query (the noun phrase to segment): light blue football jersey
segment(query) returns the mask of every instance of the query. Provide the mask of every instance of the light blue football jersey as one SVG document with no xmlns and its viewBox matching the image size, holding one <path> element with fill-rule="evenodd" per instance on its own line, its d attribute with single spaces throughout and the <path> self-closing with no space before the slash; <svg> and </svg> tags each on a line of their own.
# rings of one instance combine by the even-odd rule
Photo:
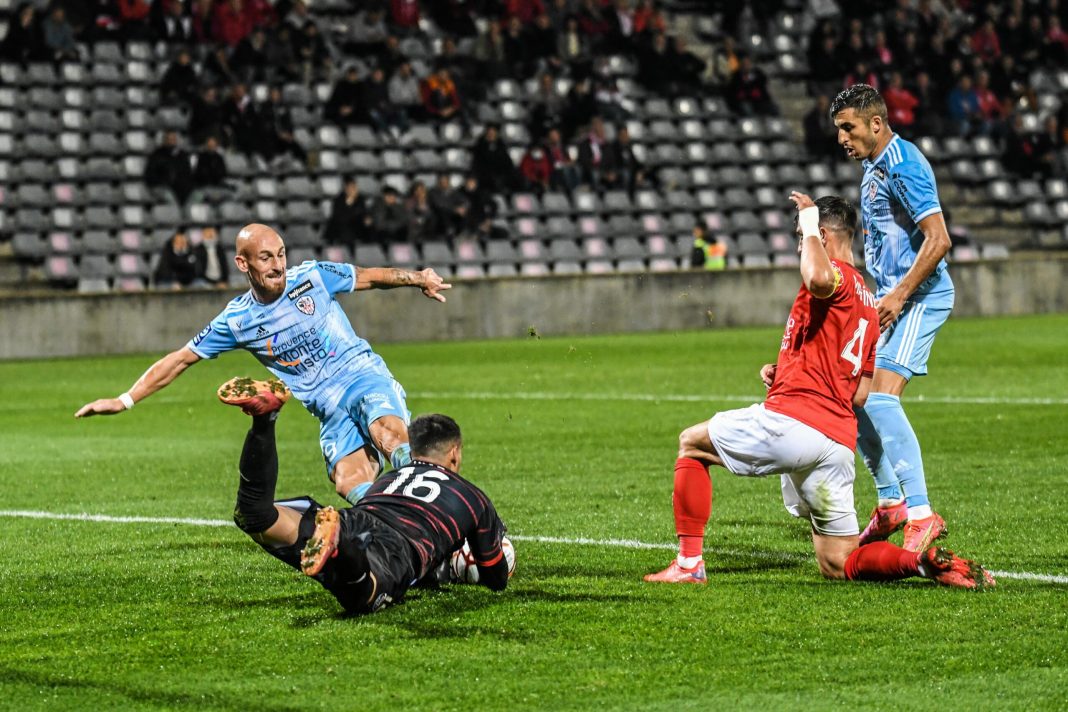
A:
<svg viewBox="0 0 1068 712">
<path fill-rule="evenodd" d="M 356 269 L 352 264 L 306 261 L 287 270 L 285 291 L 271 304 L 262 304 L 255 300 L 251 290 L 231 301 L 187 346 L 200 357 L 211 359 L 224 352 L 241 348 L 249 351 L 267 368 L 286 384 L 311 413 L 322 419 L 336 408 L 347 390 L 357 379 L 364 368 L 382 365 L 381 359 L 372 350 L 367 341 L 357 336 L 335 295 L 355 290 Z"/>
<path fill-rule="evenodd" d="M 882 297 L 893 288 L 910 269 L 925 238 L 918 225 L 924 218 L 942 211 L 938 196 L 935 176 L 928 161 L 914 144 L 896 135 L 875 159 L 863 161 L 864 172 L 861 184 L 860 204 L 864 236 L 866 270 L 875 278 L 877 297 Z M 909 300 L 931 302 L 947 301 L 952 304 L 953 288 L 944 258 L 932 273 L 917 289 Z"/>
</svg>

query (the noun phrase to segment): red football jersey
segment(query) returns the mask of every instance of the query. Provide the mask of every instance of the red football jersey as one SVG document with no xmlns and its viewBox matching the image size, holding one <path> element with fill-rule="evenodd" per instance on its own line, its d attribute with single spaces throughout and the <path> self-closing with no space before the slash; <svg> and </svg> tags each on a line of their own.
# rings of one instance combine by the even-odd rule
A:
<svg viewBox="0 0 1068 712">
<path fill-rule="evenodd" d="M 851 449 L 856 446 L 857 428 L 852 402 L 862 377 L 872 375 L 879 332 L 875 300 L 859 273 L 853 266 L 832 260 L 838 283 L 834 293 L 826 299 L 816 298 L 802 285 L 792 307 L 782 340 L 774 381 L 766 399 L 765 408 L 789 416 L 814 428 L 833 440 Z"/>
</svg>

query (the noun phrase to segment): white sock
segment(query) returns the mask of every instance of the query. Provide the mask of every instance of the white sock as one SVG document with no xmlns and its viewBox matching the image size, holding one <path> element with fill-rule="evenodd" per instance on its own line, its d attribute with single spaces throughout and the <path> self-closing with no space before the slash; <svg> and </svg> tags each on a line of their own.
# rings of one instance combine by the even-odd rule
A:
<svg viewBox="0 0 1068 712">
<path fill-rule="evenodd" d="M 908 507 L 908 520 L 914 520 L 923 519 L 932 516 L 933 512 L 930 505 L 922 505 L 914 507 Z"/>
<path fill-rule="evenodd" d="M 888 499 L 880 498 L 878 499 L 877 506 L 884 509 L 892 507 L 899 505 L 905 501 L 903 497 L 899 499 Z"/>
<path fill-rule="evenodd" d="M 677 563 L 681 568 L 688 569 L 695 567 L 698 563 L 702 561 L 702 556 L 690 557 L 686 557 L 679 554 L 677 557 Z"/>
</svg>

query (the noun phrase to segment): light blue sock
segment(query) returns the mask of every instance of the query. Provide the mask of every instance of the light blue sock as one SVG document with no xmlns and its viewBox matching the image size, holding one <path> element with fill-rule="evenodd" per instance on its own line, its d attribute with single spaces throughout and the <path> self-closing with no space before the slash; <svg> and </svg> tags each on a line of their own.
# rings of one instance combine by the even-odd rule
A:
<svg viewBox="0 0 1068 712">
<path fill-rule="evenodd" d="M 371 487 L 372 483 L 363 483 L 353 488 L 345 497 L 346 501 L 354 505 L 366 494 L 367 490 Z"/>
<path fill-rule="evenodd" d="M 880 436 L 884 457 L 890 464 L 904 494 L 906 503 L 910 508 L 929 504 L 920 448 L 917 438 L 897 396 L 881 393 L 872 393 L 867 400 L 865 409 Z"/>
<path fill-rule="evenodd" d="M 407 442 L 396 447 L 390 456 L 391 463 L 394 469 L 399 469 L 411 463 L 410 446 Z"/>
<path fill-rule="evenodd" d="M 876 428 L 868 414 L 866 408 L 854 408 L 858 423 L 858 437 L 857 446 L 860 453 L 875 482 L 879 499 L 892 500 L 902 500 L 902 495 L 898 479 L 884 451 L 882 443 Z M 869 406 L 875 394 L 871 394 L 867 402 Z"/>
</svg>

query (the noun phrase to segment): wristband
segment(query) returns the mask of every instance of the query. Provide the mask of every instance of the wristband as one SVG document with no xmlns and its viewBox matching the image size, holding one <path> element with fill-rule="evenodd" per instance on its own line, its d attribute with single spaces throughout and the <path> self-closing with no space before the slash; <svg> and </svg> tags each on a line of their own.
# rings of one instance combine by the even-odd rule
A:
<svg viewBox="0 0 1068 712">
<path fill-rule="evenodd" d="M 819 211 L 817 206 L 810 206 L 799 211 L 798 216 L 798 221 L 802 231 L 802 237 L 811 236 L 820 237 L 819 226 Z"/>
<path fill-rule="evenodd" d="M 124 392 L 117 397 L 123 404 L 125 409 L 128 410 L 133 409 L 135 402 L 132 397 L 128 392 Z"/>
</svg>

